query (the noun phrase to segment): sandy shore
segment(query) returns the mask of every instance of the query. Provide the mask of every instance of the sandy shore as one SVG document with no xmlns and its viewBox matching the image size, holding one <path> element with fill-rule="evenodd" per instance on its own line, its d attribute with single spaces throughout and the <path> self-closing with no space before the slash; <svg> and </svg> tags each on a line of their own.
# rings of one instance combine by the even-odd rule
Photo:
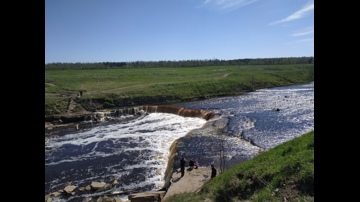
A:
<svg viewBox="0 0 360 202">
<path fill-rule="evenodd" d="M 195 192 L 200 189 L 203 184 L 209 180 L 210 180 L 211 172 L 211 167 L 209 166 L 207 167 L 200 167 L 197 169 L 188 170 L 188 167 L 185 168 L 185 173 L 183 177 L 180 177 L 181 175 L 180 169 L 175 170 L 175 172 L 173 172 L 172 179 L 170 180 L 171 184 L 163 200 L 164 201 L 172 195 L 187 192 Z"/>
</svg>

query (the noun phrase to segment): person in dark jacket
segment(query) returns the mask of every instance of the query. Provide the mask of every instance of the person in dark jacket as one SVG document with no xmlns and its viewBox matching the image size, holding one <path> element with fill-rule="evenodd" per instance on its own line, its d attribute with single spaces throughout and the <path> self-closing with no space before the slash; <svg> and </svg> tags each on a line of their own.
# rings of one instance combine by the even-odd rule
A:
<svg viewBox="0 0 360 202">
<path fill-rule="evenodd" d="M 191 160 L 190 158 L 189 163 L 189 169 L 190 171 L 194 168 L 195 164 L 192 158 Z"/>
<path fill-rule="evenodd" d="M 185 168 L 185 159 L 183 156 L 180 160 L 181 175 L 182 178 L 184 176 Z"/>
<path fill-rule="evenodd" d="M 213 164 L 211 164 L 211 179 L 215 177 L 217 173 L 217 171 Z"/>
</svg>

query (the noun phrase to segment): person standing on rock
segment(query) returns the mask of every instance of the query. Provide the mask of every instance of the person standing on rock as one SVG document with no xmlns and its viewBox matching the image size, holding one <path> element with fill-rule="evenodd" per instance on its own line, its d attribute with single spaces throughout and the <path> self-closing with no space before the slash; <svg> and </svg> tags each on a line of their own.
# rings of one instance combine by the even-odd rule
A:
<svg viewBox="0 0 360 202">
<path fill-rule="evenodd" d="M 215 177 L 217 173 L 217 171 L 214 165 L 212 163 L 211 166 L 211 179 Z"/>
<path fill-rule="evenodd" d="M 181 177 L 183 177 L 185 172 L 185 159 L 183 156 L 180 160 L 181 175 Z"/>
</svg>

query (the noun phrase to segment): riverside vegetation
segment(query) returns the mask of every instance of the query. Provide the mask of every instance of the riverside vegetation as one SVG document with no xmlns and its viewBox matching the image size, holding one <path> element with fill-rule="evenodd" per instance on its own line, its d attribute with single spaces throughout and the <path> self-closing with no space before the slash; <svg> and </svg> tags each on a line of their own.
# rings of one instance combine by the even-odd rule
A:
<svg viewBox="0 0 360 202">
<path fill-rule="evenodd" d="M 187 63 L 175 62 L 167 63 L 163 61 L 157 62 L 128 63 L 72 64 L 61 63 L 45 65 L 45 116 L 61 115 L 67 116 L 100 110 L 132 106 L 168 104 L 222 96 L 237 95 L 259 89 L 308 83 L 314 81 L 314 57 L 297 58 L 251 59 L 231 61 L 194 61 Z M 252 159 L 232 167 L 208 182 L 197 192 L 179 194 L 167 199 L 168 202 L 192 201 L 204 201 L 208 199 L 214 201 L 314 201 L 314 131 L 312 131 L 260 154 Z M 69 111 L 69 102 L 76 100 L 76 106 Z"/>
<path fill-rule="evenodd" d="M 127 67 L 122 63 L 114 63 L 115 67 L 107 63 L 97 66 L 93 64 L 45 64 L 45 115 L 69 115 L 69 113 L 81 113 L 85 111 L 93 112 L 98 110 L 150 104 L 154 105 L 165 104 L 204 99 L 221 96 L 237 95 L 258 89 L 307 83 L 314 80 L 314 69 L 313 58 L 301 58 L 267 59 L 241 60 L 237 63 L 230 61 L 216 61 L 204 63 L 209 66 L 201 66 L 201 61 L 190 63 L 187 67 L 185 62 L 179 67 L 156 66 L 157 63 L 149 62 L 152 66 L 138 67 L 131 63 Z M 68 111 L 69 99 L 76 99 L 76 107 Z"/>
</svg>

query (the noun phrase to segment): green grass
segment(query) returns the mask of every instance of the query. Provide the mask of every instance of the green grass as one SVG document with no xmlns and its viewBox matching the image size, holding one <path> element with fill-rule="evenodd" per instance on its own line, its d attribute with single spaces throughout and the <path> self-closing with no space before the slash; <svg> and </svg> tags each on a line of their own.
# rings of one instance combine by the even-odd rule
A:
<svg viewBox="0 0 360 202">
<path fill-rule="evenodd" d="M 158 104 L 165 104 L 186 101 L 203 99 L 220 96 L 239 94 L 262 88 L 291 85 L 295 84 L 306 83 L 313 81 L 312 72 L 315 64 L 293 64 L 289 65 L 258 65 L 236 66 L 217 66 L 185 68 L 148 68 L 114 69 L 74 70 L 45 70 L 45 114 L 48 115 L 66 112 L 66 105 L 64 105 L 72 96 L 74 99 L 79 91 L 83 91 L 83 96 L 76 101 L 79 103 L 88 103 L 91 101 L 109 99 L 112 107 L 123 107 L 127 105 Z M 99 109 L 104 108 L 104 103 L 97 106 Z"/>
<path fill-rule="evenodd" d="M 236 165 L 225 171 L 203 185 L 199 193 L 186 193 L 172 196 L 166 200 L 166 202 L 203 201 L 208 198 L 215 202 L 224 202 L 247 201 L 261 202 L 266 201 L 284 201 L 284 197 L 289 201 L 314 201 L 314 131 L 305 134 L 262 153 L 250 160 Z"/>
</svg>

